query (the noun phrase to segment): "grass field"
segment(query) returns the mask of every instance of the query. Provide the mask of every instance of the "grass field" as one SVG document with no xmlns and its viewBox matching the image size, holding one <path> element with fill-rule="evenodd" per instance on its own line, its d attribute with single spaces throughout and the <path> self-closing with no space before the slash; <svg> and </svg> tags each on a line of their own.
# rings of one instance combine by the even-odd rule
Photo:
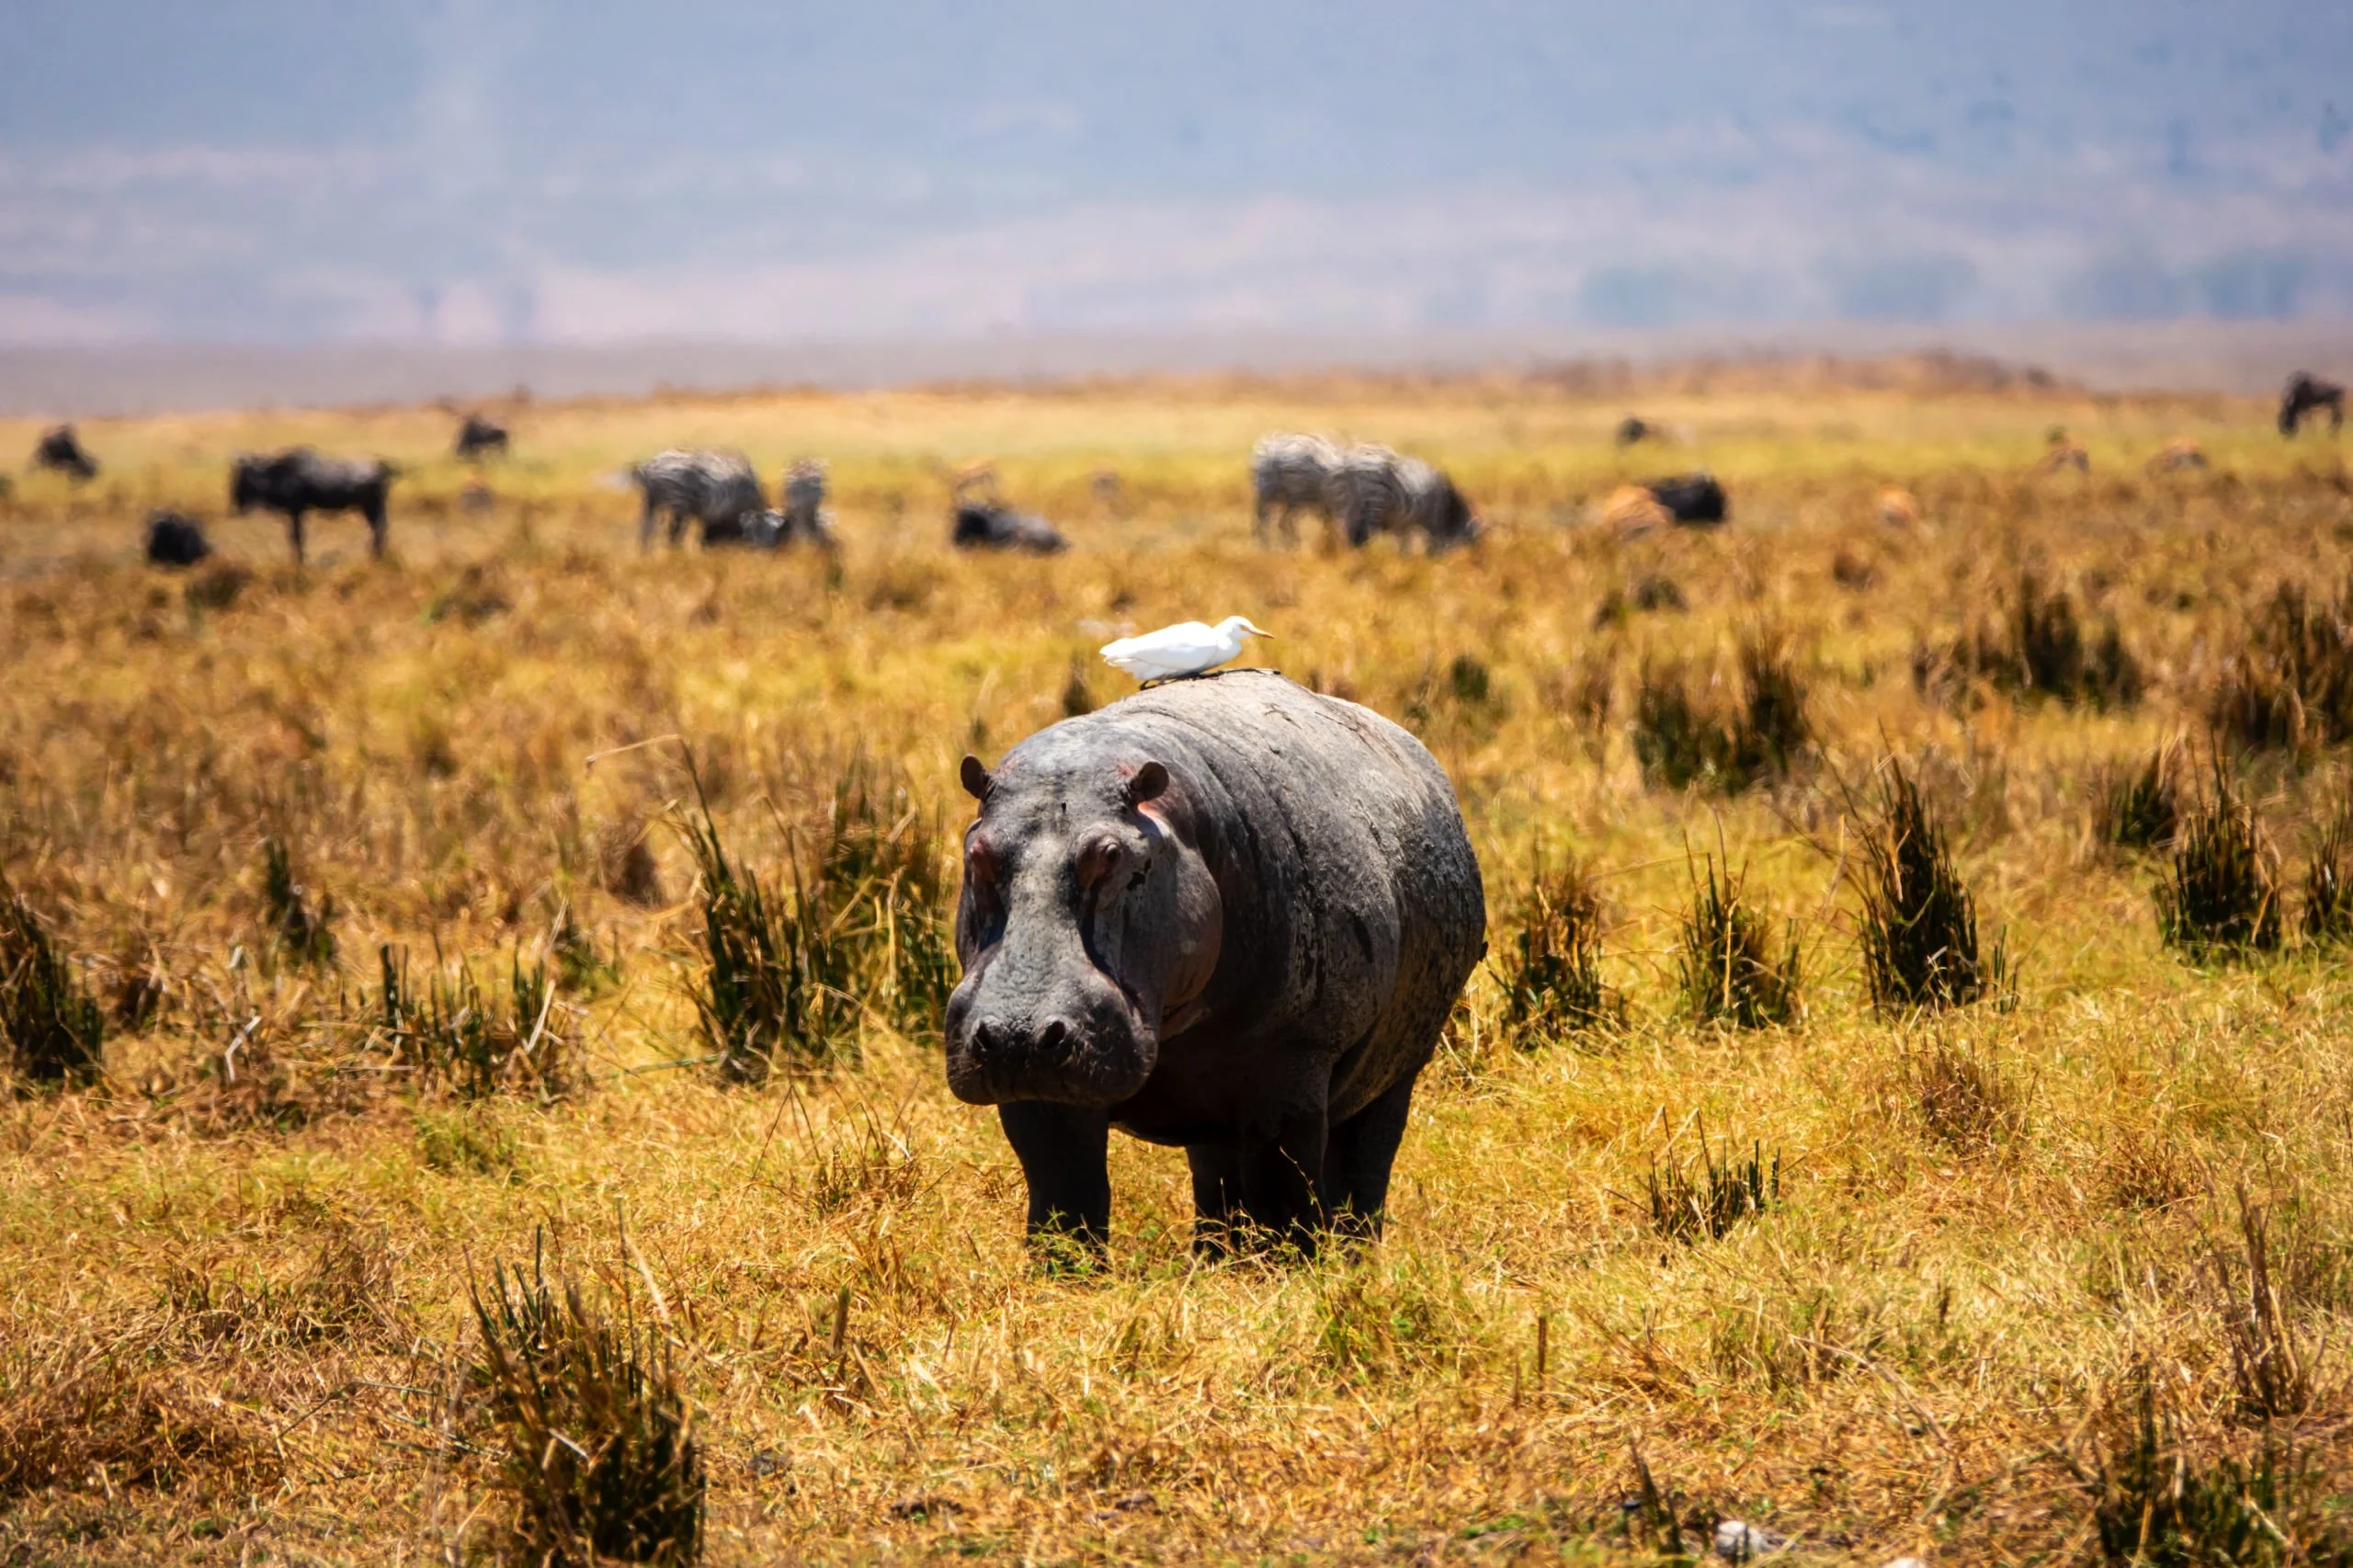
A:
<svg viewBox="0 0 2353 1568">
<path fill-rule="evenodd" d="M 1552 381 L 1189 382 L 527 404 L 476 507 L 436 408 L 244 414 L 85 424 L 98 481 L 20 476 L 0 509 L 0 867 L 41 935 L 0 928 L 18 1071 L 0 1124 L 0 1562 L 370 1562 L 531 1557 L 530 1478 L 556 1462 L 483 1368 L 494 1267 L 541 1266 L 682 1393 L 699 1456 L 707 1560 L 1593 1561 L 1703 1552 L 1719 1519 L 1743 1519 L 1811 1562 L 2353 1562 L 2352 999 L 2327 892 L 2353 729 L 2353 485 L 2329 437 L 2283 443 L 2258 403 L 1995 384 L 1931 364 L 1696 370 L 1627 388 Z M 915 994 L 875 980 L 823 1066 L 731 1085 L 698 1022 L 706 908 L 687 832 L 707 820 L 779 898 L 811 894 L 846 776 L 903 860 L 911 943 L 955 891 L 930 869 L 967 818 L 955 765 L 1129 688 L 1090 652 L 1117 630 L 1233 611 L 1279 634 L 1256 655 L 1414 727 L 1455 778 L 1487 879 L 1491 951 L 1422 1084 L 1381 1243 L 1315 1259 L 1196 1266 L 1180 1153 L 1114 1139 L 1115 1240 L 1099 1271 L 1048 1273 L 1022 1248 L 1020 1176 L 990 1116 L 952 1100 Z M 1253 547 L 1244 455 L 1258 432 L 1289 426 L 1383 440 L 1449 466 L 1493 528 L 1451 558 Z M 841 556 L 639 555 L 622 465 L 667 444 L 740 444 L 765 476 L 803 453 L 830 460 Z M 1969 1006 L 1872 1006 L 1864 893 L 1893 759 L 1900 759 L 2006 969 Z M 227 452 L 300 440 L 402 462 L 386 564 L 353 520 L 313 521 L 311 570 L 293 572 L 274 522 L 222 517 Z M 1789 1005 L 1712 1020 L 1685 922 L 1712 855 L 1768 955 L 1801 948 Z M 985 457 L 1075 548 L 1050 560 L 959 558 L 945 547 L 945 468 Z M 1730 527 L 1620 537 L 1593 519 L 1618 483 L 1704 463 L 1733 493 Z M 2140 849 L 2109 842 L 2106 791 L 2170 740 L 2185 828 Z M 1514 1003 L 1529 935 L 1598 953 L 1597 1021 Z M 136 562 L 141 517 L 165 504 L 203 515 L 226 562 L 174 576 Z M 104 1028 L 102 1068 L 42 1084 L 23 1041 L 85 994 Z M 2178 858 L 2192 908 L 2253 886 L 2252 944 L 2160 939 Z M 1754 746 L 1744 644 L 1802 711 Z M 2246 814 L 2200 817 L 2216 746 Z M 2084 443 L 2089 473 L 2038 472 L 2052 426 Z M 1621 452 L 1609 432 L 1631 407 L 1677 433 Z M 2086 651 L 2048 655 L 2063 593 Z M 1916 526 L 1881 520 L 1885 485 L 1916 497 Z M 2186 436 L 2208 467 L 2144 467 Z M 35 425 L 0 422 L 0 453 L 30 450 Z M 1566 915 L 1530 915 L 1538 872 Z"/>
</svg>

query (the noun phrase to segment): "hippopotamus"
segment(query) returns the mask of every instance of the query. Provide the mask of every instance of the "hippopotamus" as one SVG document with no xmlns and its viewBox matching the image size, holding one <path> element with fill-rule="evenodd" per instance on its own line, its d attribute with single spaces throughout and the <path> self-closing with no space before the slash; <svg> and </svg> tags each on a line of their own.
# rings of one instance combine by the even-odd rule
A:
<svg viewBox="0 0 2353 1568">
<path fill-rule="evenodd" d="M 1415 1084 L 1485 944 L 1482 880 L 1450 781 L 1427 751 L 1405 731 L 1363 707 L 1308 691 L 1272 672 L 1242 670 L 1168 682 L 1030 735 L 991 769 L 968 755 L 961 775 L 981 808 L 967 834 L 955 939 L 964 972 L 945 1010 L 947 1081 L 961 1101 L 994 1106 L 1027 1179 L 1030 1238 L 1102 1246 L 1109 1219 L 1108 1130 L 1187 1151 L 1202 1251 L 1286 1240 L 1312 1252 L 1320 1233 L 1377 1231 Z"/>
</svg>

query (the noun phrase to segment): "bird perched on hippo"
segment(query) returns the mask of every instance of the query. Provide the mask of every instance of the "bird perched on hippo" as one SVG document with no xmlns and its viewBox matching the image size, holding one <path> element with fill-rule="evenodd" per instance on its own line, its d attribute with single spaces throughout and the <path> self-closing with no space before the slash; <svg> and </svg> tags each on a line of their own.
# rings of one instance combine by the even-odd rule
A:
<svg viewBox="0 0 2353 1568">
<path fill-rule="evenodd" d="M 1029 1235 L 1103 1244 L 1111 1210 L 1106 1155 L 1109 1129 L 1186 1150 L 1194 1185 L 1197 1246 L 1218 1252 L 1237 1239 L 1288 1240 L 1308 1250 L 1325 1229 L 1365 1234 L 1378 1226 L 1415 1081 L 1485 943 L 1481 878 L 1450 781 L 1417 740 L 1379 715 L 1262 670 L 1171 682 L 1037 733 L 989 769 L 967 756 L 961 780 L 981 806 L 968 835 L 955 940 L 965 971 L 946 1009 L 947 1079 L 966 1103 L 995 1106 L 1028 1182 Z"/>
</svg>

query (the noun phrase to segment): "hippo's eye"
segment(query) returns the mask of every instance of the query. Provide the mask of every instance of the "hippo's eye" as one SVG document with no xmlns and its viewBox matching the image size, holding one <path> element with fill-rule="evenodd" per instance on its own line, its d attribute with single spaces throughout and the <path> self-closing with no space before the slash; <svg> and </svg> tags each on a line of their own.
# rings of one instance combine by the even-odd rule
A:
<svg viewBox="0 0 2353 1568">
<path fill-rule="evenodd" d="M 1089 887 L 1102 886 L 1118 872 L 1128 858 L 1126 848 L 1116 839 L 1103 838 L 1090 842 L 1078 858 L 1078 873 L 1083 884 Z"/>
<path fill-rule="evenodd" d="M 1003 867 L 1001 858 L 993 846 L 983 839 L 975 839 L 967 844 L 966 861 L 967 881 L 976 889 L 993 892 L 1002 878 Z"/>
</svg>

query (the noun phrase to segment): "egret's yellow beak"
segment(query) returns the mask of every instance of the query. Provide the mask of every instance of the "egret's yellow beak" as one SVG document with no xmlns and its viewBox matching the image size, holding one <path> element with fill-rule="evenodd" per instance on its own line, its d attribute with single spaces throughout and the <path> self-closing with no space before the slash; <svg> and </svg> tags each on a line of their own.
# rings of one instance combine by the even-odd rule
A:
<svg viewBox="0 0 2353 1568">
<path fill-rule="evenodd" d="M 1275 634 L 1265 631 L 1245 619 L 1244 623 L 1244 629 L 1249 633 L 1256 636 L 1272 639 Z"/>
</svg>

